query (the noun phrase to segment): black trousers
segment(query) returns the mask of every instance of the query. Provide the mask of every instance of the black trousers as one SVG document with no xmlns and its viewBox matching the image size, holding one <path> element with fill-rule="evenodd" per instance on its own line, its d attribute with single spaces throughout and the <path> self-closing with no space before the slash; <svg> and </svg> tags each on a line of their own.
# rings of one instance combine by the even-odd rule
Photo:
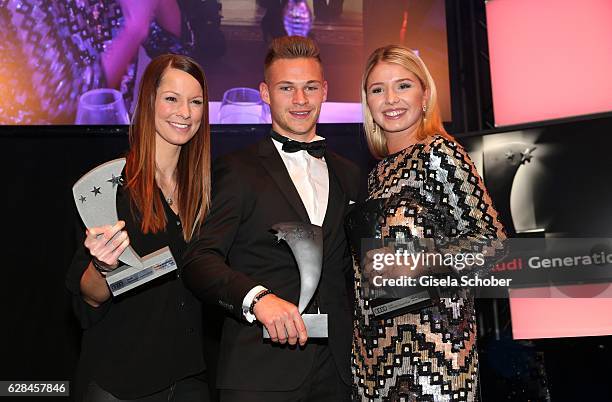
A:
<svg viewBox="0 0 612 402">
<path fill-rule="evenodd" d="M 301 386 L 295 390 L 287 391 L 249 391 L 222 389 L 220 391 L 220 398 L 221 402 L 350 402 L 350 386 L 346 385 L 341 379 L 328 346 L 319 344 L 317 348 L 315 359 L 313 365 L 307 378 Z"/>
<path fill-rule="evenodd" d="M 209 402 L 210 400 L 208 387 L 206 382 L 196 378 L 192 377 L 178 381 L 168 388 L 153 394 L 141 398 L 128 400 L 120 399 L 103 389 L 97 383 L 92 382 L 88 385 L 83 402 Z"/>
</svg>

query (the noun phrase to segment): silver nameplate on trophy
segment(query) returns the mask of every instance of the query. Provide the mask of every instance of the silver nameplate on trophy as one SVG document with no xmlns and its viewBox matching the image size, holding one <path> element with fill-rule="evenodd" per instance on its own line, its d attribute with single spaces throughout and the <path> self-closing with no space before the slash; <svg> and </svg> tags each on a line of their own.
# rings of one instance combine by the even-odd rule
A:
<svg viewBox="0 0 612 402">
<path fill-rule="evenodd" d="M 306 326 L 308 338 L 328 338 L 328 314 L 303 314 L 314 295 L 320 280 L 323 261 L 323 239 L 321 227 L 303 222 L 287 222 L 275 224 L 272 228 L 276 233 L 278 241 L 284 240 L 290 248 L 297 262 L 300 278 L 300 291 L 298 309 Z M 264 338 L 270 337 L 264 326 L 263 331 Z"/>
<path fill-rule="evenodd" d="M 307 334 L 309 338 L 328 338 L 328 314 L 319 313 L 317 314 L 302 314 L 302 318 L 304 322 L 305 326 L 307 330 Z M 263 333 L 265 339 L 269 339 L 270 335 L 265 327 L 263 327 Z"/>
<path fill-rule="evenodd" d="M 73 185 L 73 194 L 78 212 L 86 227 L 90 228 L 107 225 L 114 225 L 118 220 L 116 204 L 117 187 L 123 185 L 121 174 L 126 159 L 120 158 L 102 164 L 85 174 Z M 124 263 L 105 277 L 113 296 L 118 295 L 152 280 L 160 276 L 177 269 L 177 264 L 168 247 L 165 247 L 142 258 L 134 250 L 129 245 L 119 257 L 119 261 Z"/>
<path fill-rule="evenodd" d="M 431 297 L 428 291 L 424 290 L 409 296 L 397 299 L 388 300 L 380 299 L 373 299 L 370 303 L 374 316 L 379 319 L 389 318 L 398 315 L 404 311 L 411 312 L 419 311 L 426 305 L 431 305 Z"/>
</svg>

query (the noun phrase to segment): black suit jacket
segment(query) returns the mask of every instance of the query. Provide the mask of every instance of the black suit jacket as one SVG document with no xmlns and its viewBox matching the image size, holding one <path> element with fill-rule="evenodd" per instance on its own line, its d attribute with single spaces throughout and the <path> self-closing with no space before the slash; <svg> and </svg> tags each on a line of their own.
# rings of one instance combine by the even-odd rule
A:
<svg viewBox="0 0 612 402">
<path fill-rule="evenodd" d="M 310 339 L 304 348 L 274 344 L 263 340 L 261 324 L 249 324 L 243 317 L 242 302 L 249 290 L 260 284 L 268 288 L 280 297 L 297 305 L 300 287 L 299 273 L 291 251 L 285 243 L 278 243 L 269 230 L 275 223 L 291 221 L 310 222 L 306 210 L 279 154 L 269 137 L 256 144 L 219 159 L 214 163 L 212 209 L 197 240 L 191 243 L 185 258 L 184 280 L 188 287 L 201 299 L 222 306 L 234 315 L 225 319 L 221 343 L 217 382 L 218 388 L 243 390 L 284 391 L 297 388 L 305 379 L 312 365 L 317 345 Z M 329 199 L 323 227 L 324 244 L 322 276 L 318 287 L 318 300 L 321 312 L 329 313 L 329 346 L 343 381 L 350 385 L 350 353 L 352 334 L 352 314 L 349 295 L 353 292 L 347 285 L 352 279 L 352 271 L 343 222 L 350 200 L 357 200 L 359 175 L 356 165 L 329 151 L 325 155 L 330 181 Z"/>
</svg>

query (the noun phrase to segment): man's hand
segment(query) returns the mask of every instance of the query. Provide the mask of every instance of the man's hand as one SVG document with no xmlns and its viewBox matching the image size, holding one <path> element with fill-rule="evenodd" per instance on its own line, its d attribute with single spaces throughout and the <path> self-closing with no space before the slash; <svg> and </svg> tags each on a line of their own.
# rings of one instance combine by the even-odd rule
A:
<svg viewBox="0 0 612 402">
<path fill-rule="evenodd" d="M 255 305 L 253 309 L 254 314 L 258 321 L 264 325 L 270 335 L 271 341 L 283 344 L 288 343 L 293 346 L 299 341 L 300 346 L 304 346 L 307 340 L 307 332 L 302 318 L 296 306 L 272 294 L 270 294 L 261 298 Z"/>
</svg>

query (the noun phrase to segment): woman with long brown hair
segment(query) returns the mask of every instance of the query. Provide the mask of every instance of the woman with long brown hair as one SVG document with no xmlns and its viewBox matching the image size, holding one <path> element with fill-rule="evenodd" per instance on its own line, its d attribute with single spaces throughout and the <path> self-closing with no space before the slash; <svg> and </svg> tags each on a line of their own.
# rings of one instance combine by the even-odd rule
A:
<svg viewBox="0 0 612 402">
<path fill-rule="evenodd" d="M 201 305 L 184 287 L 181 278 L 183 251 L 201 225 L 210 205 L 210 142 L 207 86 L 202 69 L 189 57 L 167 54 L 153 59 L 144 72 L 129 137 L 130 145 L 116 200 L 119 221 L 113 225 L 87 228 L 82 245 L 76 252 L 67 277 L 67 285 L 72 294 L 76 314 L 84 330 L 76 383 L 76 400 L 97 401 L 131 400 L 146 401 L 168 400 L 195 401 L 208 400 L 206 384 L 203 380 L 205 367 L 202 350 Z M 177 269 L 116 297 L 112 296 L 104 276 L 119 265 L 118 257 L 129 245 L 142 257 L 168 245 L 177 263 Z"/>
<path fill-rule="evenodd" d="M 496 250 L 505 233 L 485 187 L 466 151 L 444 130 L 438 109 L 435 83 L 423 61 L 410 49 L 397 45 L 390 45 L 375 50 L 368 59 L 362 81 L 362 101 L 365 133 L 371 153 L 380 160 L 368 177 L 368 201 L 350 214 L 348 223 L 353 232 L 353 248 L 358 249 L 364 233 L 376 241 L 385 239 L 396 245 L 403 243 L 406 250 L 414 244 L 426 246 L 415 252 L 452 253 L 469 252 L 471 246 L 493 242 L 492 249 Z M 377 288 L 375 275 L 396 279 L 402 275 L 412 278 L 427 274 L 429 267 L 415 262 L 411 267 L 393 263 L 373 273 L 370 255 L 362 261 L 361 256 L 355 259 L 356 291 L 353 349 L 354 401 L 473 401 L 477 399 L 478 361 L 475 343 L 476 325 L 474 314 L 474 300 L 465 289 L 460 289 L 450 297 L 423 297 L 419 304 L 384 315 L 373 309 L 374 300 L 401 297 L 391 293 L 394 289 Z M 452 275 L 459 274 L 454 266 L 444 267 L 435 266 L 429 273 Z M 384 245 L 374 253 L 393 253 L 393 245 Z M 467 269 L 460 274 L 475 275 L 482 273 L 474 269 Z M 371 213 L 375 213 L 375 219 L 362 218 Z"/>
</svg>

